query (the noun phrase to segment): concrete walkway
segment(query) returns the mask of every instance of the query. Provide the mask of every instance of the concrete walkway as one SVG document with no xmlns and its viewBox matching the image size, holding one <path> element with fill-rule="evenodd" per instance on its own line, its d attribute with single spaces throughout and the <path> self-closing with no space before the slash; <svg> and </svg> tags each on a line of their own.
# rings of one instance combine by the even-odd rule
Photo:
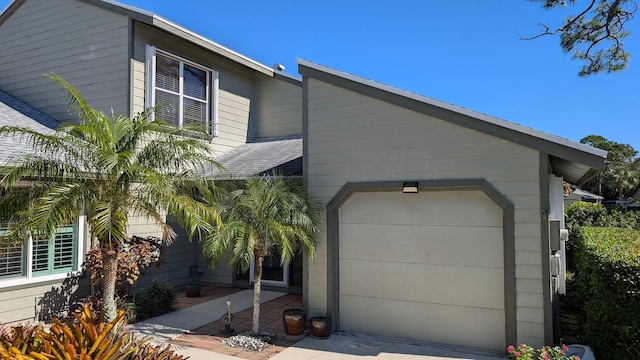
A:
<svg viewBox="0 0 640 360">
<path fill-rule="evenodd" d="M 360 360 L 367 359 L 394 360 L 399 359 L 440 360 L 491 360 L 502 359 L 496 355 L 477 351 L 470 349 L 423 343 L 418 344 L 407 341 L 376 337 L 359 334 L 347 333 L 343 334 L 333 334 L 327 339 L 315 339 L 310 336 L 270 358 L 274 360 L 327 360 L 338 359 L 343 360 L 356 359 Z M 127 326 L 140 337 L 151 337 L 152 341 L 166 343 L 174 337 L 194 330 L 219 319 L 226 310 L 226 300 L 231 301 L 232 312 L 236 313 L 253 307 L 253 290 L 244 290 L 224 297 L 212 300 Z M 206 350 L 172 344 L 176 352 L 193 360 L 238 360 L 239 358 Z M 273 300 L 287 294 L 279 292 L 261 291 L 261 304 Z"/>
<path fill-rule="evenodd" d="M 226 312 L 226 302 L 230 300 L 232 313 L 236 313 L 253 307 L 253 289 L 248 289 L 220 298 L 212 300 L 143 321 L 129 325 L 128 328 L 141 337 L 150 337 L 154 340 L 160 342 L 165 342 L 177 336 L 194 330 L 219 319 Z M 260 298 L 262 303 L 270 301 L 285 295 L 286 293 L 262 290 Z"/>
</svg>

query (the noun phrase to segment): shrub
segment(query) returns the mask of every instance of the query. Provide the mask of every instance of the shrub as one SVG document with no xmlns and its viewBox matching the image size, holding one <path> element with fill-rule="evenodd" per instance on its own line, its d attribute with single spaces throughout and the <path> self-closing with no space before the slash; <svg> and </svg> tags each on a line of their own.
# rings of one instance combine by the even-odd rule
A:
<svg viewBox="0 0 640 360">
<path fill-rule="evenodd" d="M 565 225 L 569 232 L 569 240 L 566 244 L 567 256 L 567 267 L 569 272 L 575 272 L 574 245 L 576 239 L 580 237 L 580 227 L 584 226 L 595 227 L 611 227 L 633 229 L 640 229 L 640 212 L 634 211 L 626 211 L 618 206 L 606 207 L 600 204 L 584 202 L 577 202 L 565 208 Z"/>
<path fill-rule="evenodd" d="M 116 284 L 116 292 L 118 297 L 123 298 L 127 296 L 131 288 L 142 274 L 143 269 L 156 263 L 156 267 L 160 265 L 163 251 L 161 240 L 156 237 L 149 237 L 145 238 L 132 236 L 127 242 L 121 245 L 118 249 L 117 259 L 118 263 L 118 278 Z M 98 247 L 94 247 L 87 253 L 85 263 L 83 263 L 83 270 L 89 272 L 92 282 L 96 285 L 101 285 L 101 281 L 103 277 L 102 249 Z"/>
<path fill-rule="evenodd" d="M 133 299 L 136 306 L 136 313 L 138 321 L 168 313 L 176 309 L 174 305 L 176 299 L 176 295 L 174 289 L 165 283 L 153 281 L 150 285 L 144 288 L 142 292 L 136 295 Z"/>
<path fill-rule="evenodd" d="M 136 306 L 132 301 L 130 297 L 125 298 L 120 298 L 116 299 L 116 304 L 118 309 L 125 312 L 125 317 L 128 323 L 136 322 L 137 317 L 135 312 L 137 311 Z M 104 311 L 103 306 L 103 300 L 101 297 L 90 295 L 86 297 L 81 299 L 76 303 L 76 307 L 82 307 L 86 305 L 90 307 L 91 310 L 97 318 Z"/>
<path fill-rule="evenodd" d="M 507 358 L 514 360 L 580 360 L 580 358 L 576 356 L 566 357 L 565 352 L 569 349 L 565 345 L 552 347 L 550 346 L 544 346 L 539 349 L 534 349 L 533 347 L 526 344 L 521 344 L 517 346 L 510 345 L 512 346 L 507 347 Z"/>
<path fill-rule="evenodd" d="M 576 296 L 584 311 L 584 323 L 581 329 L 581 340 L 592 347 L 598 357 L 610 359 L 636 359 L 640 357 L 640 231 L 634 229 L 583 227 L 575 238 Z"/>
<path fill-rule="evenodd" d="M 51 328 L 47 330 L 42 326 L 16 326 L 5 328 L 0 331 L 0 358 L 5 359 L 75 359 L 86 360 L 95 359 L 102 360 L 121 359 L 184 360 L 183 356 L 175 354 L 168 346 L 150 344 L 147 339 L 140 340 L 135 337 L 132 332 L 124 331 L 125 315 L 123 311 L 119 312 L 117 316 L 112 322 L 105 324 L 101 318 L 95 318 L 95 312 L 86 304 L 82 309 L 74 313 L 73 318 L 63 322 L 53 317 Z"/>
<path fill-rule="evenodd" d="M 571 229 L 576 226 L 607 226 L 608 220 L 608 211 L 603 205 L 579 201 L 569 206 L 565 209 L 566 223 L 567 228 Z"/>
<path fill-rule="evenodd" d="M 584 202 L 576 202 L 565 209 L 566 226 L 571 232 L 575 228 L 581 226 L 610 227 L 629 228 L 640 229 L 640 212 L 634 211 L 627 211 L 617 206 L 611 207 L 606 207 L 600 204 Z"/>
</svg>

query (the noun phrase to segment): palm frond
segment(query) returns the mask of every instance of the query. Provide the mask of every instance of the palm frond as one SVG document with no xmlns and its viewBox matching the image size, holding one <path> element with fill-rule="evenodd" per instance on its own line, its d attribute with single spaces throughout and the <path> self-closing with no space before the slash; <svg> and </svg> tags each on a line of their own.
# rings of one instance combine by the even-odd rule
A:
<svg viewBox="0 0 640 360">
<path fill-rule="evenodd" d="M 228 248 L 232 248 L 231 263 L 243 270 L 247 270 L 253 257 L 263 256 L 272 249 L 278 250 L 281 254 L 280 262 L 284 265 L 291 261 L 295 253 L 302 249 L 312 257 L 315 253 L 315 235 L 322 220 L 322 212 L 303 187 L 282 177 L 256 177 L 245 180 L 240 187 L 236 187 L 237 182 L 230 183 L 211 192 L 215 197 L 215 202 L 223 224 L 211 239 L 202 244 L 208 259 L 217 256 L 222 256 Z"/>
</svg>

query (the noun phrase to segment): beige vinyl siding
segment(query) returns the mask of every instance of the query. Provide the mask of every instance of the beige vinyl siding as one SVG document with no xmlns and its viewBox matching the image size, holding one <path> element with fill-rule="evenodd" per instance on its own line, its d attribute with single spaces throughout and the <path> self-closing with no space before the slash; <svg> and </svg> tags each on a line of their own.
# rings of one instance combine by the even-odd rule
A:
<svg viewBox="0 0 640 360">
<path fill-rule="evenodd" d="M 240 81 L 240 79 L 221 73 L 220 78 L 219 103 L 218 114 L 218 136 L 213 140 L 214 148 L 216 155 L 220 155 L 230 150 L 247 142 L 250 138 L 249 132 L 250 118 L 253 99 L 247 95 L 239 94 L 226 90 L 224 86 L 226 82 L 231 82 Z M 246 93 L 249 93 L 250 84 L 244 84 L 247 89 Z"/>
<path fill-rule="evenodd" d="M 42 75 L 46 73 L 56 73 L 74 85 L 88 101 L 90 105 L 100 109 L 109 114 L 129 113 L 127 95 L 128 90 L 129 64 L 128 59 L 128 22 L 126 17 L 79 1 L 71 0 L 52 0 L 44 1 L 26 0 L 0 27 L 0 88 L 25 101 L 60 120 L 69 120 L 73 116 L 68 112 L 66 94 L 60 90 L 59 86 Z"/>
<path fill-rule="evenodd" d="M 258 129 L 258 137 L 271 137 L 302 134 L 302 93 L 301 84 L 295 85 L 289 82 L 259 74 L 257 83 L 258 95 L 258 112 L 259 116 Z"/>
<path fill-rule="evenodd" d="M 170 244 L 165 244 L 164 252 L 160 266 L 151 266 L 143 270 L 143 275 L 136 284 L 134 292 L 139 291 L 154 281 L 158 281 L 166 283 L 174 287 L 186 284 L 189 280 L 189 276 L 190 266 L 197 266 L 200 252 L 197 241 L 190 242 L 184 230 L 174 221 L 170 219 L 169 223 L 177 234 L 176 239 Z M 158 227 L 150 226 L 145 226 L 144 220 L 130 226 L 132 230 L 137 227 L 140 233 L 131 233 L 140 236 L 160 236 L 152 232 Z M 144 229 L 148 230 L 146 234 L 142 235 Z"/>
<path fill-rule="evenodd" d="M 137 60 L 131 59 L 131 98 L 131 114 L 132 116 L 140 112 L 144 111 L 145 107 L 145 63 Z"/>
<path fill-rule="evenodd" d="M 129 216 L 128 221 L 128 234 L 131 236 L 147 237 L 152 236 L 162 238 L 162 233 L 161 228 L 154 222 L 150 219 L 142 216 Z"/>
<path fill-rule="evenodd" d="M 200 268 L 202 272 L 198 276 L 198 280 L 203 282 L 215 284 L 227 285 L 231 286 L 233 282 L 234 268 L 230 265 L 231 253 L 229 249 L 222 259 L 219 260 L 216 267 L 212 268 L 200 258 Z M 198 255 L 202 254 L 202 245 L 198 249 Z"/>
<path fill-rule="evenodd" d="M 255 90 L 253 70 L 248 69 L 218 55 L 208 52 L 197 46 L 141 23 L 135 22 L 134 27 L 134 61 L 138 70 L 140 65 L 145 67 L 146 45 L 153 45 L 159 50 L 167 52 L 219 72 L 218 125 L 218 135 L 211 142 L 216 155 L 220 155 L 246 142 L 254 137 L 256 132 L 255 127 L 256 109 Z M 138 96 L 144 93 L 144 73 L 134 72 L 134 95 L 133 109 L 139 109 L 144 107 L 144 97 Z"/>
<path fill-rule="evenodd" d="M 541 345 L 544 341 L 541 237 L 540 210 L 539 155 L 535 150 L 368 97 L 310 78 L 308 82 L 308 147 L 307 160 L 308 182 L 311 192 L 326 204 L 346 182 L 428 179 L 459 179 L 482 178 L 487 180 L 501 193 L 514 203 L 515 220 L 517 334 L 518 341 Z M 308 305 L 311 316 L 326 313 L 326 234 L 320 234 L 316 260 L 309 264 Z"/>
<path fill-rule="evenodd" d="M 66 315 L 70 304 L 90 294 L 90 284 L 88 278 L 82 278 L 76 277 L 57 281 L 53 281 L 32 285 L 25 285 L 14 288 L 3 289 L 0 293 L 0 323 L 12 323 L 49 320 L 51 315 L 58 314 L 63 311 Z"/>
</svg>

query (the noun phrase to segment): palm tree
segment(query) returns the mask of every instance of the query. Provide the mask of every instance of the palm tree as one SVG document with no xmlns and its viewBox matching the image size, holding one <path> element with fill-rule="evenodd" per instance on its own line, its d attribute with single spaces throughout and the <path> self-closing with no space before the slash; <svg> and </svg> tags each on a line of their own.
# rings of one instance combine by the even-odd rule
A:
<svg viewBox="0 0 640 360">
<path fill-rule="evenodd" d="M 261 283 L 264 257 L 276 251 L 281 254 L 281 264 L 285 266 L 290 263 L 297 250 L 306 251 L 312 258 L 315 253 L 315 235 L 322 220 L 322 211 L 311 199 L 306 189 L 298 179 L 286 179 L 280 176 L 264 176 L 246 179 L 239 188 L 234 189 L 233 183 L 227 183 L 227 188 L 217 189 L 215 203 L 223 224 L 218 230 L 203 240 L 203 257 L 213 268 L 229 249 L 232 248 L 231 264 L 245 272 L 249 269 L 252 259 L 255 259 L 254 276 L 254 300 L 252 326 L 252 333 L 259 333 L 260 299 Z"/>
<path fill-rule="evenodd" d="M 24 127 L 8 126 L 0 128 L 0 135 L 16 137 L 30 144 L 33 152 L 17 156 L 9 165 L 1 181 L 4 190 L 0 198 L 0 214 L 9 219 L 9 231 L 4 235 L 13 239 L 26 239 L 31 233 L 50 238 L 60 225 L 72 223 L 82 214 L 86 215 L 90 235 L 103 251 L 104 278 L 102 282 L 102 295 L 106 322 L 116 317 L 116 306 L 114 297 L 117 271 L 117 252 L 120 245 L 128 240 L 127 225 L 131 216 L 141 216 L 152 220 L 162 231 L 162 238 L 169 243 L 175 238 L 175 233 L 166 221 L 166 214 L 175 217 L 191 237 L 212 231 L 218 218 L 213 209 L 194 199 L 193 194 L 205 194 L 209 186 L 198 173 L 203 166 L 214 164 L 206 144 L 160 122 L 148 120 L 154 109 L 146 110 L 132 118 L 120 116 L 113 119 L 88 105 L 76 89 L 58 75 L 47 75 L 68 92 L 70 108 L 78 112 L 79 122 L 63 124 L 53 133 L 43 134 Z"/>
</svg>

